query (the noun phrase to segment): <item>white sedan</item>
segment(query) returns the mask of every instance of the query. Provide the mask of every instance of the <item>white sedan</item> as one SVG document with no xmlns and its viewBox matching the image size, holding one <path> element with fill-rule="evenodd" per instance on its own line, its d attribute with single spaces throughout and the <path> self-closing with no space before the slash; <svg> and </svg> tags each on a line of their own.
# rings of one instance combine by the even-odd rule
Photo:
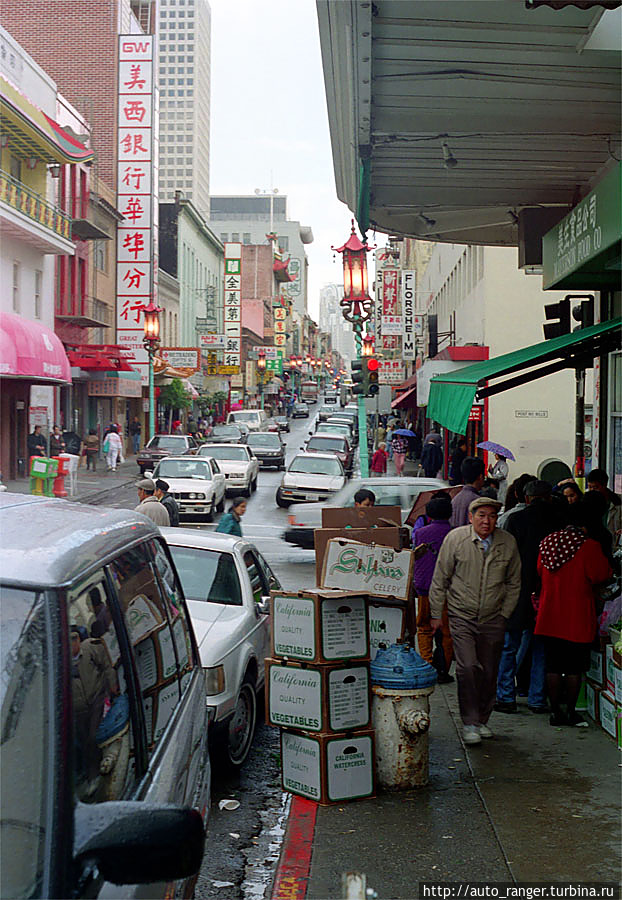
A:
<svg viewBox="0 0 622 900">
<path fill-rule="evenodd" d="M 279 507 L 286 508 L 295 502 L 299 503 L 325 501 L 342 488 L 346 482 L 346 477 L 342 464 L 337 456 L 327 453 L 310 453 L 300 452 L 294 458 L 284 476 L 276 493 L 276 503 Z"/>
<path fill-rule="evenodd" d="M 252 491 L 256 491 L 259 466 L 259 462 L 247 445 L 241 444 L 203 444 L 198 452 L 198 456 L 216 459 L 221 470 L 225 476 L 226 482 L 226 490 L 231 493 L 250 497 Z"/>
<path fill-rule="evenodd" d="M 178 504 L 180 516 L 203 516 L 208 522 L 212 519 L 214 512 L 223 510 L 225 501 L 225 478 L 216 461 L 210 458 L 199 459 L 195 456 L 185 456 L 181 457 L 168 457 L 160 461 L 153 472 L 145 474 L 154 480 L 162 479 L 169 484 L 169 490 Z"/>
<path fill-rule="evenodd" d="M 240 767 L 250 751 L 256 725 L 257 695 L 265 682 L 264 661 L 270 654 L 269 593 L 280 588 L 278 580 L 261 554 L 252 544 L 236 536 L 179 528 L 162 528 L 162 532 L 168 544 L 181 580 L 196 637 L 205 678 L 207 701 L 210 718 L 210 739 L 216 734 L 214 747 L 231 767 Z"/>
</svg>

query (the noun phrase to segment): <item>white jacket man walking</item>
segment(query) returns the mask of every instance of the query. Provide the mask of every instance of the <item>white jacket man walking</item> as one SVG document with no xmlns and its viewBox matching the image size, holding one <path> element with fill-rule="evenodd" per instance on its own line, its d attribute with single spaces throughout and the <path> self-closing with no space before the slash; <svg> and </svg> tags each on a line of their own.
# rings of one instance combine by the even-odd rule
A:
<svg viewBox="0 0 622 900">
<path fill-rule="evenodd" d="M 463 738 L 466 744 L 479 744 L 483 737 L 491 737 L 492 733 L 487 724 L 495 702 L 497 673 L 507 622 L 517 603 L 520 591 L 521 562 L 516 542 L 512 535 L 496 527 L 497 516 L 502 504 L 489 498 L 480 497 L 471 502 L 469 509 L 470 524 L 456 528 L 447 535 L 440 549 L 429 593 L 432 626 L 434 630 L 440 627 L 443 607 L 447 603 L 450 633 L 453 641 L 460 712 L 463 723 Z"/>
</svg>

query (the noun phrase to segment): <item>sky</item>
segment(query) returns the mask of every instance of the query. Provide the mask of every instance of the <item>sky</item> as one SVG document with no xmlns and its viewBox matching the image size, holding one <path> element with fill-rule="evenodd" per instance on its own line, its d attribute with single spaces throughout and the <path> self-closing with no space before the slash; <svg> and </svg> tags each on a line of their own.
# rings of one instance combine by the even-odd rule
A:
<svg viewBox="0 0 622 900">
<path fill-rule="evenodd" d="M 340 246 L 349 237 L 352 214 L 336 197 L 315 0 L 209 0 L 212 12 L 210 194 L 244 194 L 275 189 L 288 196 L 288 217 L 312 228 L 315 242 L 305 246 L 309 262 L 308 310 L 317 322 L 319 310 L 319 289 L 325 284 L 342 282 L 341 256 L 334 263 L 331 245 Z"/>
</svg>

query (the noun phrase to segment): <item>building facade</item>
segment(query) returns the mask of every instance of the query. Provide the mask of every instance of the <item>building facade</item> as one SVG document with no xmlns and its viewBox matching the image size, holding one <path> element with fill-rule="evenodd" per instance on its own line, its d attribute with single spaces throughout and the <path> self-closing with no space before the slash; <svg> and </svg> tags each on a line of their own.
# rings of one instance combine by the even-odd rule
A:
<svg viewBox="0 0 622 900">
<path fill-rule="evenodd" d="M 352 329 L 343 317 L 340 302 L 343 296 L 343 285 L 333 284 L 323 285 L 320 291 L 319 316 L 319 326 L 321 330 L 330 334 L 332 339 L 332 347 L 348 364 L 356 355 L 354 336 Z"/>
</svg>

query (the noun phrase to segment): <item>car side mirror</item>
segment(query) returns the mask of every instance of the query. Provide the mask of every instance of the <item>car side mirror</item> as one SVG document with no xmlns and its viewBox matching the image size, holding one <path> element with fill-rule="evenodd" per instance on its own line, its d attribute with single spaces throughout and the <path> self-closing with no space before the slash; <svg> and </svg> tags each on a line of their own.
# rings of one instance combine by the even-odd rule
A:
<svg viewBox="0 0 622 900">
<path fill-rule="evenodd" d="M 269 615 L 270 611 L 270 595 L 265 595 L 267 596 L 262 596 L 260 600 L 256 602 L 256 611 L 258 615 Z"/>
<path fill-rule="evenodd" d="M 95 863 L 104 879 L 114 884 L 144 884 L 156 882 L 169 882 L 189 877 L 199 872 L 204 850 L 205 830 L 200 813 L 194 809 L 170 805 L 156 805 L 143 802 L 121 801 L 92 804 L 78 804 L 75 809 L 74 860 L 80 864 Z"/>
</svg>

